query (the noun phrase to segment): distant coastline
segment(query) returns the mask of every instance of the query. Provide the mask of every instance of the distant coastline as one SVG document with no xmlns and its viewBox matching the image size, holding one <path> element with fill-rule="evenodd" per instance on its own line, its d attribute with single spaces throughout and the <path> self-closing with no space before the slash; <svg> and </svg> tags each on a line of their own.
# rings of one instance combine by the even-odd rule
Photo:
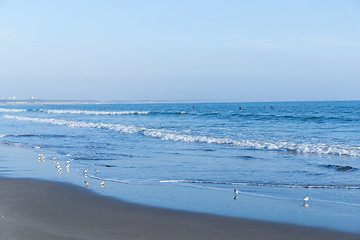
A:
<svg viewBox="0 0 360 240">
<path fill-rule="evenodd" d="M 20 104 L 18 105 L 25 104 L 95 104 L 106 103 L 104 102 L 93 100 L 55 100 L 35 99 L 28 99 L 16 100 L 2 99 L 1 101 L 0 99 L 0 104 Z"/>
</svg>

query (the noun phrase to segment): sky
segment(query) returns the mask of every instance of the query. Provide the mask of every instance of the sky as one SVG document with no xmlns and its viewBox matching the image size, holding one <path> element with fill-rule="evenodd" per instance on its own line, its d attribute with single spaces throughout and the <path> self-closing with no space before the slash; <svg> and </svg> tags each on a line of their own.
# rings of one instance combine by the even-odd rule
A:
<svg viewBox="0 0 360 240">
<path fill-rule="evenodd" d="M 0 97 L 29 98 L 33 96 L 40 99 L 107 100 L 229 101 L 302 101 L 325 100 L 360 100 L 360 0 L 228 0 L 224 1 L 206 0 L 134 0 L 130 1 L 120 0 L 0 0 Z"/>
</svg>

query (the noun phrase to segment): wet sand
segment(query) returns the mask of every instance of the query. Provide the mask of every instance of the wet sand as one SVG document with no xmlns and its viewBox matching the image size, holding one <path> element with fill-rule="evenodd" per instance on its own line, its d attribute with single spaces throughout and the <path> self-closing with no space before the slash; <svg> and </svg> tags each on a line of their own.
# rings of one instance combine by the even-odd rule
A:
<svg viewBox="0 0 360 240">
<path fill-rule="evenodd" d="M 167 239 L 204 239 L 208 240 L 215 239 L 302 239 L 360 239 L 360 235 L 306 227 L 243 219 L 225 217 L 143 206 L 120 201 L 112 198 L 98 195 L 84 188 L 62 183 L 28 179 L 0 178 L 0 239 L 27 239 L 31 240 L 52 239 L 136 239 L 152 239 L 156 240 Z"/>
</svg>

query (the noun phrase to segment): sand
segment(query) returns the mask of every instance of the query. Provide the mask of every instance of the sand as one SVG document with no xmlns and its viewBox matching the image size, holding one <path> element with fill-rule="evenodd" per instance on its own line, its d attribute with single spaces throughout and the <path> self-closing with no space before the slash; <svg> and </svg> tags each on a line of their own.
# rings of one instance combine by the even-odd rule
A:
<svg viewBox="0 0 360 240">
<path fill-rule="evenodd" d="M 226 217 L 150 207 L 133 204 L 96 194 L 87 189 L 64 183 L 27 179 L 0 178 L 0 239 L 12 240 L 21 239 L 38 240 L 47 239 L 135 239 L 152 239 L 156 240 L 167 239 L 204 239 L 208 240 L 215 239 L 296 239 L 360 239 L 360 234 L 352 234 L 307 227 Z"/>
</svg>

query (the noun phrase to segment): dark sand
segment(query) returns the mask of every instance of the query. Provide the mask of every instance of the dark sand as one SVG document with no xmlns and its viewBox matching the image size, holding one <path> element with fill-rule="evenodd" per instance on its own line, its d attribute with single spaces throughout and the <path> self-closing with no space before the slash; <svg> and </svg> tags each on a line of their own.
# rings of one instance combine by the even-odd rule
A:
<svg viewBox="0 0 360 240">
<path fill-rule="evenodd" d="M 167 239 L 204 239 L 208 240 L 215 239 L 295 239 L 343 239 L 360 239 L 360 235 L 329 231 L 320 229 L 282 224 L 193 213 L 141 206 L 98 195 L 86 189 L 67 184 L 26 179 L 14 179 L 0 178 L 0 240 L 28 239 L 32 240 L 53 239 L 97 239 L 101 240 L 110 239 L 152 239 L 156 240 Z"/>
</svg>

